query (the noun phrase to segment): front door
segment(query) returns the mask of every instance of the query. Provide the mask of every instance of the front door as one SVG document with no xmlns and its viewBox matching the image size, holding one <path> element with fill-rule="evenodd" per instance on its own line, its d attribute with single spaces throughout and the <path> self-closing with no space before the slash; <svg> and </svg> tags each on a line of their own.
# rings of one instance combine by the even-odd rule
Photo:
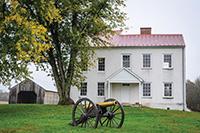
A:
<svg viewBox="0 0 200 133">
<path fill-rule="evenodd" d="M 122 103 L 129 103 L 131 102 L 130 99 L 131 92 L 130 89 L 131 91 L 130 84 L 113 84 L 112 87 L 112 93 L 111 97 L 115 98 L 116 99 Z"/>
<path fill-rule="evenodd" d="M 130 89 L 129 87 L 131 86 L 123 86 L 122 84 L 121 93 L 121 99 L 122 103 L 130 103 L 130 92 L 131 94 Z"/>
</svg>

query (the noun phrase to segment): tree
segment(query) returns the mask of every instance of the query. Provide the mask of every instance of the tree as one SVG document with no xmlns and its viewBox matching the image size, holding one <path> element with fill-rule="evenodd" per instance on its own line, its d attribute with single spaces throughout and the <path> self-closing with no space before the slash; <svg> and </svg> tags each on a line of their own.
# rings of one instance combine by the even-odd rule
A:
<svg viewBox="0 0 200 133">
<path fill-rule="evenodd" d="M 188 80 L 186 84 L 186 95 L 187 93 L 186 97 L 187 107 L 192 110 L 195 111 L 200 111 L 200 78 L 197 78 L 193 84 L 193 82 Z"/>
<path fill-rule="evenodd" d="M 0 67 L 0 82 L 5 84 L 10 82 L 13 78 L 18 79 L 24 78 L 31 75 L 26 66 L 31 62 L 33 62 L 43 70 L 50 70 L 51 75 L 55 81 L 59 96 L 59 104 L 68 104 L 72 102 L 70 98 L 70 90 L 71 86 L 75 86 L 80 87 L 80 83 L 84 80 L 83 71 L 87 66 L 92 64 L 91 60 L 94 54 L 94 48 L 105 44 L 102 38 L 108 38 L 112 33 L 112 29 L 122 27 L 124 26 L 125 13 L 121 11 L 121 7 L 125 6 L 124 0 L 47 0 L 8 0 L 4 2 L 1 1 L 0 17 L 0 63 L 2 64 Z"/>
</svg>

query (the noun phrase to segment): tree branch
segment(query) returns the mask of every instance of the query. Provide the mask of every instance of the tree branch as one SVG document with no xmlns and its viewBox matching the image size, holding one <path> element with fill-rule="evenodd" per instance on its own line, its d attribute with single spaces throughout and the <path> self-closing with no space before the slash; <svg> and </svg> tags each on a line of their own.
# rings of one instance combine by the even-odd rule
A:
<svg viewBox="0 0 200 133">
<path fill-rule="evenodd" d="M 99 15 L 100 11 L 104 8 L 108 0 L 103 1 L 106 2 L 102 4 L 102 5 L 96 13 L 93 13 L 94 15 L 95 16 L 90 19 L 89 18 L 85 26 L 82 28 L 81 33 L 82 34 L 87 27 L 88 25 L 89 20 L 90 21 L 94 18 Z M 87 12 L 89 13 L 85 16 L 87 16 L 92 12 Z"/>
</svg>

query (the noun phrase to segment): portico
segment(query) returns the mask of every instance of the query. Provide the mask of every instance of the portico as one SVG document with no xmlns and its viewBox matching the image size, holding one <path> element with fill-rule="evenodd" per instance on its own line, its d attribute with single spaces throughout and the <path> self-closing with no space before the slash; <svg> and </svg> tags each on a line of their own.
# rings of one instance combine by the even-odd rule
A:
<svg viewBox="0 0 200 133">
<path fill-rule="evenodd" d="M 141 100 L 140 99 L 141 96 L 140 95 L 141 93 L 140 92 L 142 85 L 142 84 L 144 81 L 144 80 L 132 71 L 130 69 L 126 68 L 121 68 L 121 69 L 115 72 L 107 78 L 107 98 L 113 98 L 117 99 L 122 103 L 127 104 L 131 104 L 140 103 Z"/>
</svg>

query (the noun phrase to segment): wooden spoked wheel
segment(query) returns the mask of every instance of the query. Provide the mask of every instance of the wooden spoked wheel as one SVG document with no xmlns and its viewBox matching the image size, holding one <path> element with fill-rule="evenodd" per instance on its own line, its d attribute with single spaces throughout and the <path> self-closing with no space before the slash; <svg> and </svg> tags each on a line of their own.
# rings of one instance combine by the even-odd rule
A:
<svg viewBox="0 0 200 133">
<path fill-rule="evenodd" d="M 82 98 L 78 100 L 74 106 L 72 114 L 72 124 L 73 126 L 88 127 L 96 128 L 98 123 L 98 111 L 96 106 L 90 99 L 86 98 Z"/>
<path fill-rule="evenodd" d="M 122 105 L 119 103 L 120 102 L 114 99 L 108 99 L 103 102 L 108 102 L 115 101 L 116 103 L 115 105 L 107 107 L 104 109 L 107 111 L 105 115 L 104 113 L 102 117 L 101 115 L 100 121 L 100 124 L 103 126 L 110 127 L 121 128 L 123 124 L 124 120 L 124 114 L 125 116 L 124 111 Z"/>
</svg>

